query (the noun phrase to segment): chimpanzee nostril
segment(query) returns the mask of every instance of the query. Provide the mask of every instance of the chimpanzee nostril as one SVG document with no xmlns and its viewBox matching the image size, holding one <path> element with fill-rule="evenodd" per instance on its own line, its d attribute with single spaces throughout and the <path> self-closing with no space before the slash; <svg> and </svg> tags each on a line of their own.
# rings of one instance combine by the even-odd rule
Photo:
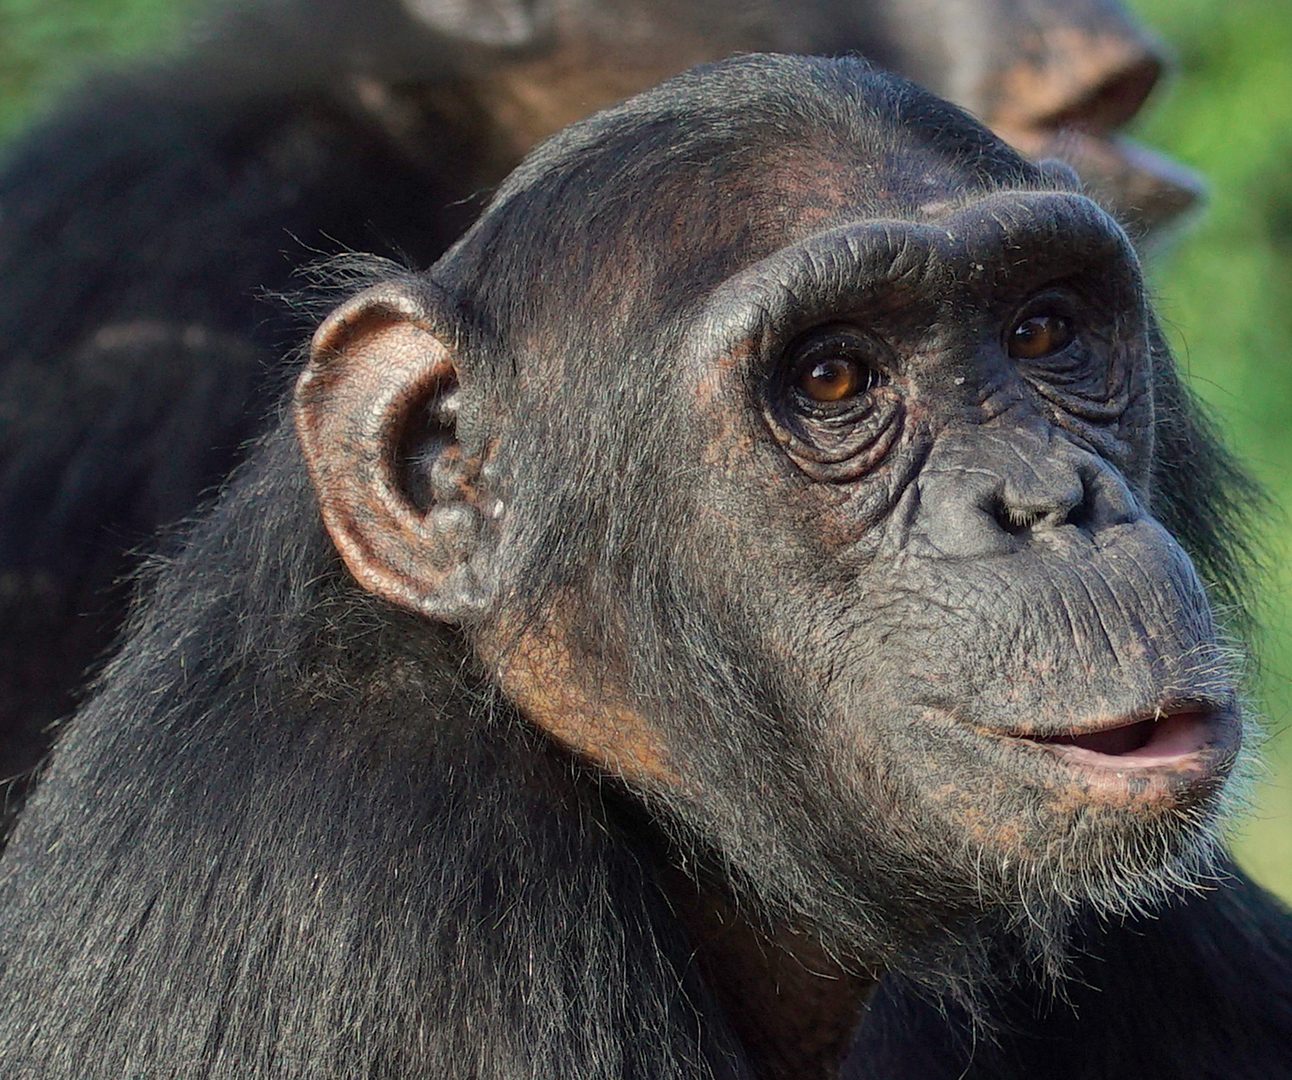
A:
<svg viewBox="0 0 1292 1080">
<path fill-rule="evenodd" d="M 1038 531 L 1057 529 L 1066 525 L 1081 527 L 1089 521 L 1090 492 L 1087 483 L 1078 468 L 1052 464 L 1049 468 L 1039 467 L 1007 469 L 998 487 L 991 492 L 986 509 L 1002 532 L 1016 536 Z"/>
<path fill-rule="evenodd" d="M 1085 511 L 1084 490 L 1081 497 L 1072 501 L 1060 500 L 1044 503 L 1019 503 L 1011 502 L 1000 496 L 995 497 L 991 509 L 992 515 L 999 528 L 1010 535 L 1023 535 L 1036 530 L 1055 529 L 1065 525 L 1081 527 L 1088 516 Z"/>
</svg>

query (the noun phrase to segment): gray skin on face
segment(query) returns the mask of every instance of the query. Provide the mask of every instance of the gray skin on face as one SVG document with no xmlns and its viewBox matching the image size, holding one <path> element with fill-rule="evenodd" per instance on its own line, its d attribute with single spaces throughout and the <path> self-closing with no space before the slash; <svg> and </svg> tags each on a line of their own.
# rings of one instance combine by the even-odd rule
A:
<svg viewBox="0 0 1292 1080">
<path fill-rule="evenodd" d="M 416 584 L 418 553 L 393 540 L 369 507 L 347 519 L 344 497 L 324 497 L 325 515 L 355 575 L 393 600 L 464 622 L 482 660 L 530 720 L 629 785 L 771 922 L 807 928 L 831 952 L 859 965 L 956 980 L 985 936 L 1021 932 L 1029 952 L 1054 957 L 1078 909 L 1127 910 L 1194 876 L 1210 854 L 1225 783 L 1241 744 L 1238 702 L 1205 594 L 1188 556 L 1154 516 L 1155 396 L 1167 357 L 1158 341 L 1130 242 L 1108 214 L 935 98 L 856 63 L 749 60 L 684 78 L 558 137 L 512 176 L 481 224 L 402 300 L 456 370 L 451 394 L 439 388 L 416 468 L 454 477 L 422 492 L 428 543 L 452 554 L 451 586 Z M 378 338 L 392 310 L 381 298 L 375 318 L 362 301 L 320 332 L 327 349 L 350 332 Z M 837 401 L 805 397 L 804 373 L 839 359 L 861 380 Z M 766 65 L 757 98 L 724 97 L 745 63 Z M 1063 328 L 1051 348 L 1018 344 L 1036 325 Z M 648 129 L 663 148 L 656 160 L 629 155 Z M 543 252 L 537 264 L 509 263 L 515 250 Z M 577 282 L 585 317 L 566 315 Z"/>
</svg>

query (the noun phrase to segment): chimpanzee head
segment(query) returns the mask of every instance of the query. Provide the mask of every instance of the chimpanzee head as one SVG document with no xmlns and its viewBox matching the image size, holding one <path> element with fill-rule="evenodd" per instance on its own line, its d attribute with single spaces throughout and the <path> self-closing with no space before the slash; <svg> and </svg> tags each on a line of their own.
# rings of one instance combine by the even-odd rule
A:
<svg viewBox="0 0 1292 1080">
<path fill-rule="evenodd" d="M 1163 72 L 1163 52 L 1118 0 L 647 0 L 254 0 L 215 16 L 231 23 L 224 29 L 235 59 L 262 55 L 277 72 L 287 60 L 300 76 L 349 85 L 356 76 L 430 94 L 433 112 L 446 77 L 475 90 L 502 137 L 522 153 L 537 139 L 694 65 L 752 51 L 823 55 L 860 54 L 966 107 L 1014 145 L 1032 156 L 1063 156 L 1117 215 L 1138 229 L 1158 227 L 1195 203 L 1201 185 L 1189 171 L 1123 139 L 1116 133 L 1138 112 Z"/>
<path fill-rule="evenodd" d="M 701 864 L 767 918 L 810 930 L 830 949 L 862 964 L 915 963 L 945 973 L 981 928 L 1024 931 L 1035 948 L 1055 945 L 1075 910 L 1124 911 L 1197 874 L 1207 855 L 1242 735 L 1233 677 L 1194 564 L 1166 527 L 1190 500 L 1203 515 L 1211 504 L 1183 454 L 1199 436 L 1149 312 L 1134 251 L 1113 219 L 1077 192 L 1065 167 L 1033 166 L 954 107 L 857 61 L 749 57 L 692 73 L 568 130 L 537 150 L 505 184 L 477 226 L 427 274 L 391 278 L 350 300 L 321 326 L 296 398 L 297 423 L 327 526 L 350 572 L 366 589 L 457 630 L 521 714 L 653 809 Z"/>
</svg>

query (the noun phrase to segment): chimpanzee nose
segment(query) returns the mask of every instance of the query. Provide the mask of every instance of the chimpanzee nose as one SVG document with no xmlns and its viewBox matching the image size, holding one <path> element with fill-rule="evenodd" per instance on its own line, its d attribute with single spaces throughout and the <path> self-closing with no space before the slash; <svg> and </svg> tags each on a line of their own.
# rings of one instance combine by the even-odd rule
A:
<svg viewBox="0 0 1292 1080">
<path fill-rule="evenodd" d="M 1108 463 L 1057 434 L 1013 426 L 996 430 L 980 429 L 943 433 L 941 446 L 935 448 L 919 477 L 919 504 L 915 528 L 936 554 L 959 557 L 1009 553 L 1068 528 L 1092 535 L 1104 528 L 1134 520 L 1142 513 L 1122 478 Z"/>
</svg>

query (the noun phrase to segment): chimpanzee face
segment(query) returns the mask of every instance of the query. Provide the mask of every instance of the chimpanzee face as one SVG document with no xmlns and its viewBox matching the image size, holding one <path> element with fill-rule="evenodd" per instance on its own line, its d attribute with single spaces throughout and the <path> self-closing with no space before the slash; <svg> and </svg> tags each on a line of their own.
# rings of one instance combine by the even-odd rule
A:
<svg viewBox="0 0 1292 1080">
<path fill-rule="evenodd" d="M 1054 894 L 1116 905 L 1182 870 L 1204 851 L 1219 792 L 1241 742 L 1235 694 L 1204 591 L 1187 556 L 1151 514 L 1154 401 L 1150 326 L 1133 252 L 1114 222 L 1078 194 L 997 191 L 917 221 L 860 218 L 796 241 L 727 280 L 709 296 L 679 359 L 677 399 L 695 408 L 693 485 L 679 554 L 692 603 L 712 614 L 704 655 L 739 642 L 725 662 L 777 673 L 761 701 L 778 703 L 768 721 L 795 727 L 776 758 L 793 760 L 803 788 L 802 836 L 833 827 L 821 865 L 783 873 L 806 880 L 905 880 L 916 894 L 946 897 L 954 881 L 966 906 L 1011 902 L 1048 914 Z M 773 835 L 761 766 L 737 777 L 725 827 L 749 825 L 758 867 L 776 860 L 757 840 Z M 676 757 L 713 766 L 679 786 L 707 793 L 734 776 L 719 760 L 689 750 Z M 670 735 L 687 744 L 711 709 L 698 700 Z M 860 821 L 866 852 L 848 849 Z"/>
</svg>

